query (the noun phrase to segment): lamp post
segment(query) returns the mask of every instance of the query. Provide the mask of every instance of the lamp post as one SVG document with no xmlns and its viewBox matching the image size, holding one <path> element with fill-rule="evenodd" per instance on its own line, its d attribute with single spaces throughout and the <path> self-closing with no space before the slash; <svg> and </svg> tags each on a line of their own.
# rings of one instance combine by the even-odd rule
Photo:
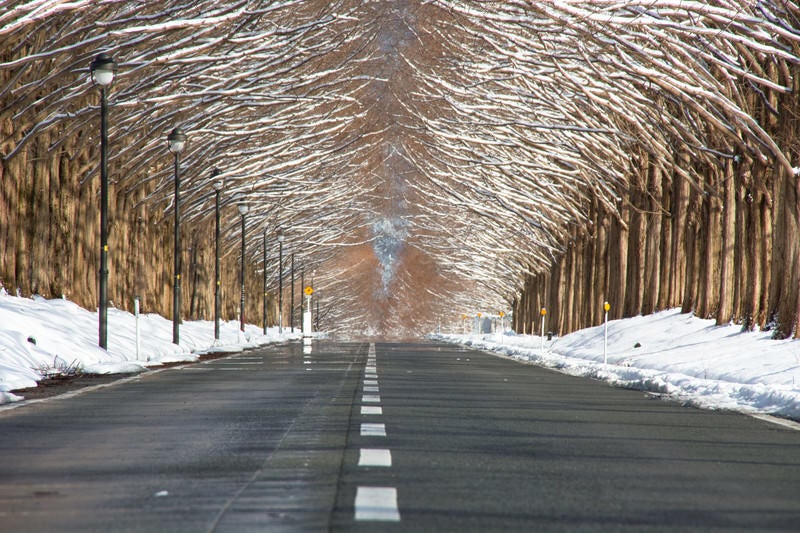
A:
<svg viewBox="0 0 800 533">
<path fill-rule="evenodd" d="M 300 273 L 300 283 L 299 287 L 302 293 L 305 287 L 305 272 L 304 268 L 301 268 Z M 303 297 L 301 294 L 300 299 L 300 311 L 301 309 L 300 318 L 300 325 L 301 331 L 303 326 L 303 314 L 305 310 L 303 301 Z"/>
<path fill-rule="evenodd" d="M 279 334 L 282 334 L 283 330 L 283 270 L 282 272 L 283 264 L 282 260 L 283 254 L 283 244 L 285 237 L 281 229 L 278 229 L 277 233 L 277 237 L 279 244 L 279 260 L 278 271 L 279 291 L 278 295 L 279 301 L 278 312 Z"/>
<path fill-rule="evenodd" d="M 211 176 L 212 182 L 212 186 L 215 192 L 215 289 L 215 306 L 214 311 L 215 323 L 214 330 L 215 340 L 220 340 L 221 292 L 220 269 L 220 196 L 224 186 L 224 181 L 217 176 L 221 173 L 217 168 L 213 168 Z"/>
<path fill-rule="evenodd" d="M 104 52 L 95 57 L 90 66 L 91 78 L 93 83 L 100 87 L 101 97 L 101 165 L 100 169 L 101 177 L 100 244 L 99 293 L 99 346 L 107 350 L 108 282 L 108 108 L 106 87 L 112 83 L 116 72 L 117 66 L 112 57 Z"/>
<path fill-rule="evenodd" d="M 263 235 L 263 248 L 262 252 L 263 266 L 263 295 L 262 302 L 263 324 L 263 334 L 266 335 L 268 326 L 267 321 L 267 233 L 265 228 Z"/>
<path fill-rule="evenodd" d="M 180 190 L 179 167 L 179 155 L 185 148 L 187 137 L 185 133 L 179 128 L 174 128 L 167 137 L 169 151 L 174 154 L 174 271 L 173 296 L 173 344 L 179 344 L 179 337 L 181 294 L 181 277 L 182 261 L 180 249 Z"/>
<path fill-rule="evenodd" d="M 241 261 L 240 278 L 241 286 L 240 315 L 240 329 L 243 333 L 245 330 L 245 250 L 246 216 L 249 210 L 247 203 L 244 197 L 240 196 L 238 200 L 238 209 L 241 216 Z"/>
<path fill-rule="evenodd" d="M 314 308 L 314 303 L 312 299 L 309 303 L 309 307 L 308 311 L 311 315 L 311 321 L 313 325 L 315 321 Z M 310 284 L 312 288 L 316 288 L 316 269 L 314 268 L 311 273 L 311 280 Z"/>
<path fill-rule="evenodd" d="M 291 277 L 290 308 L 290 329 L 291 333 L 294 333 L 294 316 L 295 310 L 294 306 L 295 286 L 295 275 L 294 264 L 295 254 L 296 253 L 292 252 L 291 257 Z"/>
</svg>

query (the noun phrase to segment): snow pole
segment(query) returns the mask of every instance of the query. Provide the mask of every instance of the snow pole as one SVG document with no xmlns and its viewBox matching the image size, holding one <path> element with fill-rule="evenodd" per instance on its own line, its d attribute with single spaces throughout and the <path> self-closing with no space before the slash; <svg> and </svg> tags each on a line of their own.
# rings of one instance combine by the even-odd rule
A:
<svg viewBox="0 0 800 533">
<path fill-rule="evenodd" d="M 503 342 L 503 338 L 505 330 L 505 323 L 504 316 L 505 318 L 505 313 L 504 311 L 500 311 L 498 315 L 500 320 L 500 324 L 499 329 L 497 336 L 498 341 L 501 345 Z"/>
<path fill-rule="evenodd" d="M 134 301 L 135 327 L 136 358 L 137 362 L 140 358 L 140 326 L 139 322 L 140 306 L 140 300 L 139 296 L 135 296 Z"/>
<path fill-rule="evenodd" d="M 541 351 L 543 354 L 544 350 L 544 344 L 545 326 L 546 308 L 542 307 L 540 312 L 541 318 L 541 338 L 540 336 L 541 344 Z"/>
<path fill-rule="evenodd" d="M 604 304 L 605 317 L 604 320 L 604 365 L 607 365 L 608 345 L 608 313 L 610 309 L 610 304 L 606 301 Z"/>
<path fill-rule="evenodd" d="M 307 285 L 304 290 L 306 301 L 305 309 L 303 311 L 302 333 L 304 338 L 310 338 L 312 335 L 312 325 L 311 306 L 312 296 L 314 291 L 312 285 Z"/>
</svg>

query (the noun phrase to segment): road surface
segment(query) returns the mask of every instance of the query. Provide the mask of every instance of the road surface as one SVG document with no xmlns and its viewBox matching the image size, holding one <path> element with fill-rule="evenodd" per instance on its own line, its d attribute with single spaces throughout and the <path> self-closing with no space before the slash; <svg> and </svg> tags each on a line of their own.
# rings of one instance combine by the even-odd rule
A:
<svg viewBox="0 0 800 533">
<path fill-rule="evenodd" d="M 0 411 L 0 531 L 248 532 L 266 531 L 800 531 L 800 433 L 742 415 L 696 410 L 646 396 L 450 345 L 428 344 L 319 342 L 306 354 L 300 344 L 272 346 L 226 358 L 145 374 L 108 387 Z"/>
</svg>

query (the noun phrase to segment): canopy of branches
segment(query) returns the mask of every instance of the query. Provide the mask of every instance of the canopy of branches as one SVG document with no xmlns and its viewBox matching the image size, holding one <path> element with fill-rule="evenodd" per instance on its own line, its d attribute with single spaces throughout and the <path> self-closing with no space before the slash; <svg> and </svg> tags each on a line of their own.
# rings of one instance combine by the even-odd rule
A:
<svg viewBox="0 0 800 533">
<path fill-rule="evenodd" d="M 676 151 L 712 165 L 721 158 L 746 157 L 792 170 L 792 163 L 747 107 L 745 94 L 763 94 L 763 106 L 770 108 L 770 96 L 791 90 L 790 70 L 799 60 L 798 6 L 785 1 L 565 0 L 560 1 L 378 0 L 195 0 L 131 1 L 107 0 L 0 0 L 0 70 L 6 81 L 0 88 L 0 118 L 25 131 L 4 158 L 13 158 L 29 139 L 46 130 L 96 135 L 98 97 L 87 71 L 97 53 L 111 53 L 119 67 L 109 92 L 112 177 L 124 191 L 155 184 L 148 200 L 170 211 L 172 174 L 165 138 L 176 125 L 184 128 L 190 141 L 182 158 L 186 223 L 207 222 L 212 213 L 210 169 L 220 168 L 227 198 L 243 193 L 249 203 L 248 229 L 272 243 L 279 227 L 323 290 L 416 308 L 422 295 L 456 309 L 505 308 L 528 273 L 545 271 L 585 221 L 586 205 L 594 201 L 613 213 L 642 157 L 704 188 L 703 178 L 693 168 L 672 168 Z M 362 323 L 374 307 L 354 305 L 347 316 Z M 376 274 L 368 290 L 356 270 L 366 263 Z M 262 241 L 255 238 L 247 247 L 254 263 L 260 262 Z"/>
</svg>

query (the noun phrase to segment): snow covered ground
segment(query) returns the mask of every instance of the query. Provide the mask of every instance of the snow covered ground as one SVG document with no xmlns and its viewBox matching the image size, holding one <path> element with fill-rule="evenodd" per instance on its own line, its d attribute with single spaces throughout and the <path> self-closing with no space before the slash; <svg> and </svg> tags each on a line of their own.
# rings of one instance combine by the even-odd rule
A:
<svg viewBox="0 0 800 533">
<path fill-rule="evenodd" d="M 800 340 L 771 340 L 769 332 L 742 333 L 737 325 L 718 327 L 712 322 L 670 310 L 651 315 L 609 322 L 608 331 L 608 363 L 604 364 L 604 327 L 599 326 L 548 341 L 536 336 L 514 334 L 438 335 L 439 339 L 501 354 L 575 375 L 601 379 L 617 385 L 662 393 L 700 407 L 769 414 L 800 420 Z M 139 317 L 140 345 L 138 357 L 136 347 L 136 319 L 132 314 L 116 309 L 109 309 L 109 351 L 97 347 L 98 328 L 97 315 L 63 299 L 21 298 L 2 293 L 0 297 L 0 404 L 22 399 L 8 391 L 35 386 L 45 373 L 78 366 L 85 373 L 131 373 L 169 362 L 197 360 L 203 353 L 230 351 L 301 337 L 272 327 L 265 336 L 259 326 L 247 325 L 245 333 L 239 331 L 237 322 L 221 322 L 221 341 L 215 344 L 212 321 L 184 321 L 180 331 L 181 346 L 172 345 L 172 322 L 158 315 L 145 313 Z"/>
<path fill-rule="evenodd" d="M 286 327 L 280 335 L 277 327 L 269 328 L 265 336 L 262 327 L 246 324 L 245 333 L 240 332 L 238 322 L 221 322 L 219 343 L 215 343 L 213 321 L 186 321 L 180 327 L 180 347 L 172 343 L 172 321 L 155 314 L 139 314 L 139 350 L 137 358 L 136 335 L 136 318 L 133 314 L 117 309 L 109 309 L 108 322 L 108 351 L 98 348 L 98 315 L 63 299 L 47 300 L 39 297 L 25 298 L 10 296 L 3 291 L 0 295 L 0 404 L 23 399 L 8 391 L 35 386 L 44 374 L 77 368 L 86 373 L 108 374 L 113 373 L 134 373 L 163 363 L 197 361 L 202 354 L 214 352 L 227 352 L 300 337 L 299 332 L 291 335 Z"/>
<path fill-rule="evenodd" d="M 676 309 L 645 316 L 608 322 L 607 365 L 604 361 L 604 326 L 582 330 L 548 342 L 537 336 L 513 334 L 439 335 L 435 338 L 505 355 L 523 361 L 555 369 L 573 375 L 601 379 L 617 385 L 661 393 L 699 407 L 765 414 L 800 420 L 800 340 L 772 340 L 769 332 L 742 332 L 738 325 L 716 326 L 714 320 L 702 320 Z"/>
</svg>

